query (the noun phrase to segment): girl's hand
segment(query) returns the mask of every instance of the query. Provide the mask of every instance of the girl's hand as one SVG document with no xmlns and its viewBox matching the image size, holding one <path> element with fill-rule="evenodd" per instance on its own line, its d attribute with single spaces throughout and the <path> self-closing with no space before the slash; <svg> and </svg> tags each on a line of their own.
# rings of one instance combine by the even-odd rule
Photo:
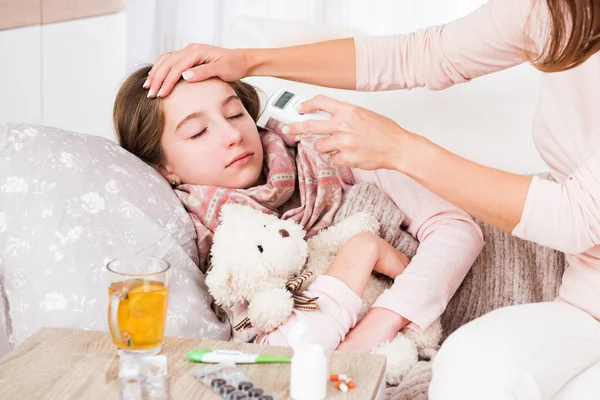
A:
<svg viewBox="0 0 600 400">
<path fill-rule="evenodd" d="M 309 113 L 317 111 L 325 111 L 332 115 L 331 120 L 308 120 L 291 124 L 283 129 L 283 133 L 293 135 L 316 134 L 328 134 L 331 136 L 318 140 L 315 147 L 319 152 L 332 154 L 333 163 L 366 170 L 385 169 L 399 169 L 399 164 L 403 156 L 407 143 L 413 134 L 403 129 L 392 120 L 369 110 L 324 96 L 317 96 L 303 103 L 299 113 Z"/>
<path fill-rule="evenodd" d="M 398 333 L 404 326 L 408 325 L 409 321 L 401 316 L 388 309 L 375 307 L 371 309 L 359 323 L 351 330 L 342 343 L 338 346 L 337 350 L 368 353 L 382 344 L 395 338 Z"/>
<path fill-rule="evenodd" d="M 246 76 L 248 72 L 248 65 L 244 50 L 230 49 L 201 44 L 190 44 L 183 49 L 161 55 L 151 70 L 143 88 L 149 89 L 149 97 L 163 97 L 168 95 L 174 86 L 182 77 L 189 82 L 195 82 L 205 80 L 212 77 L 217 77 L 229 82 L 238 80 Z"/>
</svg>

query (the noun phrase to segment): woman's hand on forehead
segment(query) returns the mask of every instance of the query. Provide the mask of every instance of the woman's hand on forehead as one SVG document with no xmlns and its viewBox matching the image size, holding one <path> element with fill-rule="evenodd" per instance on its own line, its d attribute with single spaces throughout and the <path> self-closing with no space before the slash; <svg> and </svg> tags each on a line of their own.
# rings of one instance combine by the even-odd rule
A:
<svg viewBox="0 0 600 400">
<path fill-rule="evenodd" d="M 247 76 L 248 70 L 248 64 L 244 52 L 240 50 L 235 50 L 201 44 L 190 44 L 184 48 L 180 50 L 163 54 L 153 66 L 143 87 L 149 90 L 148 97 L 165 97 L 170 93 L 177 82 L 182 78 L 189 82 L 196 82 L 205 80 L 212 77 L 217 77 L 228 82 L 232 82 Z"/>
</svg>

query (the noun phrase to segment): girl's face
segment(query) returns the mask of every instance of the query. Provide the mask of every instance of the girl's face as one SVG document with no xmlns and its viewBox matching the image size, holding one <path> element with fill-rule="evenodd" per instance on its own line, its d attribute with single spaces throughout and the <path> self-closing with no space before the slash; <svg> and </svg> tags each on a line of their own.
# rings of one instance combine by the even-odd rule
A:
<svg viewBox="0 0 600 400">
<path fill-rule="evenodd" d="M 159 168 L 161 172 L 168 180 L 177 179 L 183 183 L 199 185 L 211 185 L 230 188 L 247 188 L 256 184 L 260 177 L 263 161 L 263 150 L 256 125 L 231 87 L 220 79 L 214 78 L 202 82 L 192 83 L 180 81 L 171 94 L 163 100 L 165 123 L 161 141 L 164 159 Z"/>
</svg>

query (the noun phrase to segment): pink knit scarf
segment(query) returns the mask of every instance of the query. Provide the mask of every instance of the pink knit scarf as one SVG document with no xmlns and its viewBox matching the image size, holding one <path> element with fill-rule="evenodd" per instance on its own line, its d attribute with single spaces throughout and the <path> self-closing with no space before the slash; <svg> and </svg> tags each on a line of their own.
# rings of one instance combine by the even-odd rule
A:
<svg viewBox="0 0 600 400">
<path fill-rule="evenodd" d="M 284 136 L 269 130 L 260 130 L 264 154 L 263 172 L 267 179 L 265 184 L 245 189 L 234 189 L 202 185 L 181 184 L 175 191 L 193 220 L 197 236 L 201 270 L 206 270 L 206 264 L 212 241 L 213 232 L 218 225 L 220 210 L 223 205 L 229 203 L 245 204 L 266 213 L 274 214 L 283 219 L 290 219 L 302 225 L 309 237 L 330 225 L 342 201 L 342 186 L 337 169 L 332 162 L 330 156 L 319 153 L 314 149 L 315 137 L 306 137 L 296 143 L 292 143 Z"/>
</svg>

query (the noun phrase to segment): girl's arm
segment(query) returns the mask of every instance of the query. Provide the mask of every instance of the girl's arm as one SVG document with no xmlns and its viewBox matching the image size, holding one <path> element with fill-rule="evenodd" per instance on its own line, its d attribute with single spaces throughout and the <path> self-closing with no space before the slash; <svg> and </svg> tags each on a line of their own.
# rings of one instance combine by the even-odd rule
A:
<svg viewBox="0 0 600 400">
<path fill-rule="evenodd" d="M 441 315 L 482 249 L 483 239 L 481 231 L 469 215 L 434 194 L 405 175 L 395 171 L 384 170 L 368 171 L 353 169 L 355 181 L 373 183 L 383 190 L 406 215 L 406 229 L 421 242 L 417 252 L 403 273 L 395 279 L 393 286 L 381 295 L 373 307 L 388 309 L 412 322 L 410 326 L 418 330 L 424 330 Z"/>
</svg>

